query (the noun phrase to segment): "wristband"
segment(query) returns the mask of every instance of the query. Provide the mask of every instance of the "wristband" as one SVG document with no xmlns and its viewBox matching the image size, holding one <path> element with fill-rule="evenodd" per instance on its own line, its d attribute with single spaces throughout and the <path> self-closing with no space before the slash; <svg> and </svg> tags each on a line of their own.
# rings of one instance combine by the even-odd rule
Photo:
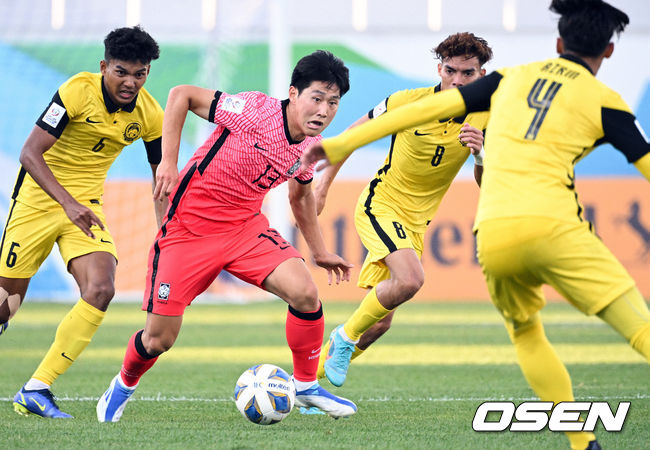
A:
<svg viewBox="0 0 650 450">
<path fill-rule="evenodd" d="M 481 149 L 479 153 L 473 155 L 475 160 L 475 165 L 482 166 L 483 166 L 483 162 L 484 156 L 485 155 L 483 147 L 481 147 Z"/>
</svg>

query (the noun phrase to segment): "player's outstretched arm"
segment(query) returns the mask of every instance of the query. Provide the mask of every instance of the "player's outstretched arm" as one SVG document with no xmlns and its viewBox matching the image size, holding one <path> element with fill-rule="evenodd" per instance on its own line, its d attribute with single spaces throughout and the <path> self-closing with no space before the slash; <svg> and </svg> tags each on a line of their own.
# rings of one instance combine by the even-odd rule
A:
<svg viewBox="0 0 650 450">
<path fill-rule="evenodd" d="M 413 127 L 432 120 L 448 117 L 456 117 L 465 113 L 466 109 L 464 99 L 458 89 L 449 89 L 424 98 L 410 104 L 399 107 L 359 126 L 348 130 L 337 136 L 323 140 L 321 145 L 329 164 L 336 164 L 356 149 L 369 143 L 386 136 L 408 128 Z M 312 146 L 313 152 L 309 157 L 313 158 L 318 156 L 319 149 Z"/>
<path fill-rule="evenodd" d="M 329 189 L 334 179 L 347 159 L 347 155 L 343 160 L 334 165 L 329 166 L 324 169 L 320 177 L 316 180 L 316 184 L 314 190 L 316 202 L 317 213 L 319 216 L 324 208 L 328 192 Z M 371 119 L 366 114 L 353 123 L 348 129 L 349 129 L 362 124 Z"/>
<path fill-rule="evenodd" d="M 34 126 L 23 147 L 19 159 L 21 165 L 47 194 L 62 206 L 68 218 L 88 236 L 94 239 L 95 237 L 90 229 L 94 224 L 104 230 L 104 225 L 100 220 L 90 209 L 76 201 L 71 195 L 58 181 L 44 160 L 43 154 L 53 146 L 57 138 L 38 126 Z"/>
<path fill-rule="evenodd" d="M 289 199 L 292 211 L 298 226 L 313 256 L 316 263 L 328 271 L 328 283 L 331 284 L 333 275 L 336 277 L 336 283 L 339 284 L 341 280 L 349 281 L 350 277 L 350 270 L 353 266 L 338 255 L 331 253 L 327 251 L 318 221 L 316 213 L 315 199 L 310 184 L 303 185 L 292 179 L 289 182 Z"/>
<path fill-rule="evenodd" d="M 215 91 L 190 85 L 180 85 L 171 89 L 168 98 L 163 121 L 162 142 L 162 159 L 156 171 L 156 185 L 154 191 L 154 198 L 157 202 L 164 196 L 168 196 L 175 186 L 178 180 L 178 156 L 182 130 L 188 111 L 192 111 L 196 115 L 208 120 L 210 107 L 214 98 Z"/>
</svg>

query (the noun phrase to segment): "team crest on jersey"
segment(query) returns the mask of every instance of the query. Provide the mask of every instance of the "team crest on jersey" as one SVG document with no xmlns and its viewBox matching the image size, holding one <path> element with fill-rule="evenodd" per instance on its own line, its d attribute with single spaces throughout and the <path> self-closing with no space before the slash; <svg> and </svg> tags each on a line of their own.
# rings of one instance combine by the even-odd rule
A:
<svg viewBox="0 0 650 450">
<path fill-rule="evenodd" d="M 41 120 L 52 127 L 56 128 L 66 112 L 65 108 L 53 102 Z"/>
<path fill-rule="evenodd" d="M 241 114 L 243 111 L 246 102 L 247 101 L 243 99 L 235 96 L 227 96 L 223 101 L 220 107 L 221 110 L 229 112 L 236 114 Z"/>
<path fill-rule="evenodd" d="M 287 175 L 291 176 L 292 175 L 296 172 L 301 165 L 300 160 L 301 159 L 298 159 L 287 172 Z"/>
<path fill-rule="evenodd" d="M 124 131 L 123 136 L 126 141 L 132 142 L 138 139 L 141 135 L 142 129 L 140 124 L 136 122 L 133 122 L 128 124 Z"/>
<path fill-rule="evenodd" d="M 158 293 L 158 300 L 165 301 L 167 301 L 169 296 L 170 290 L 170 284 L 161 282 L 159 286 Z"/>
</svg>

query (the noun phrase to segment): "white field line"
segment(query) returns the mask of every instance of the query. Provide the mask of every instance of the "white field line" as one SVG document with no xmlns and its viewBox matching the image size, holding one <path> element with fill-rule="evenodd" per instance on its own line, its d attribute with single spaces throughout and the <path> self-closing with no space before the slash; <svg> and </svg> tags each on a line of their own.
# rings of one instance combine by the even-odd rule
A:
<svg viewBox="0 0 650 450">
<path fill-rule="evenodd" d="M 408 402 L 461 402 L 465 401 L 476 402 L 499 401 L 538 401 L 537 397 L 424 397 L 387 397 L 370 397 L 366 398 L 362 397 L 354 400 L 357 402 L 389 402 L 393 401 Z M 191 397 L 179 396 L 181 397 L 169 396 L 159 393 L 154 396 L 135 396 L 129 401 L 159 402 L 188 402 L 200 403 L 204 402 L 208 403 L 233 402 L 233 398 L 213 398 Z M 650 399 L 650 394 L 642 394 L 638 393 L 630 396 L 618 396 L 605 398 L 598 396 L 580 396 L 576 401 L 622 401 L 643 400 Z M 99 397 L 60 396 L 56 396 L 56 400 L 63 401 L 96 402 Z M 4 402 L 13 401 L 13 397 L 0 397 L 0 402 Z"/>
</svg>

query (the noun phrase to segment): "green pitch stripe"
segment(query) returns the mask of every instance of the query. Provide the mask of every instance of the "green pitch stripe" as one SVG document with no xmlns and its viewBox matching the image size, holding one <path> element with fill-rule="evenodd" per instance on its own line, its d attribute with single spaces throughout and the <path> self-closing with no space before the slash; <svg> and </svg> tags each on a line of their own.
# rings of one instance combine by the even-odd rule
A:
<svg viewBox="0 0 650 450">
<path fill-rule="evenodd" d="M 183 324 L 204 325 L 234 324 L 251 325 L 268 324 L 284 326 L 286 319 L 286 310 L 282 308 L 256 310 L 256 305 L 249 305 L 233 309 L 217 306 L 188 310 L 183 319 Z M 503 321 L 498 313 L 491 309 L 480 311 L 467 311 L 450 310 L 432 311 L 430 307 L 426 310 L 398 310 L 395 324 L 406 325 L 502 325 Z M 586 317 L 575 311 L 567 309 L 562 311 L 553 311 L 543 314 L 544 325 L 558 324 L 567 325 L 607 326 L 596 317 Z M 65 313 L 60 309 L 46 309 L 42 311 L 32 310 L 23 312 L 15 318 L 15 325 L 22 324 L 27 326 L 42 325 L 58 325 Z M 122 304 L 120 309 L 109 310 L 103 323 L 105 325 L 130 325 L 143 326 L 147 315 L 137 307 L 126 309 Z M 354 309 L 338 310 L 326 314 L 326 320 L 328 324 L 344 323 Z"/>
<path fill-rule="evenodd" d="M 471 365 L 494 364 L 516 364 L 514 349 L 511 345 L 475 345 L 467 346 L 417 344 L 413 345 L 377 345 L 353 362 L 353 364 L 410 365 L 450 365 L 467 364 Z M 287 346 L 260 346 L 256 347 L 177 347 L 161 357 L 161 361 L 167 361 L 193 363 L 197 362 L 220 363 L 241 363 L 246 364 L 257 362 L 291 363 L 291 354 Z M 609 344 L 587 345 L 558 344 L 554 346 L 564 362 L 570 364 L 633 363 L 644 363 L 644 359 L 625 344 Z M 122 361 L 124 353 L 124 347 L 113 347 L 109 348 L 89 348 L 81 355 L 83 360 L 107 360 Z M 0 352 L 2 360 L 23 359 L 28 357 L 38 359 L 43 356 L 43 349 L 11 349 Z"/>
</svg>

